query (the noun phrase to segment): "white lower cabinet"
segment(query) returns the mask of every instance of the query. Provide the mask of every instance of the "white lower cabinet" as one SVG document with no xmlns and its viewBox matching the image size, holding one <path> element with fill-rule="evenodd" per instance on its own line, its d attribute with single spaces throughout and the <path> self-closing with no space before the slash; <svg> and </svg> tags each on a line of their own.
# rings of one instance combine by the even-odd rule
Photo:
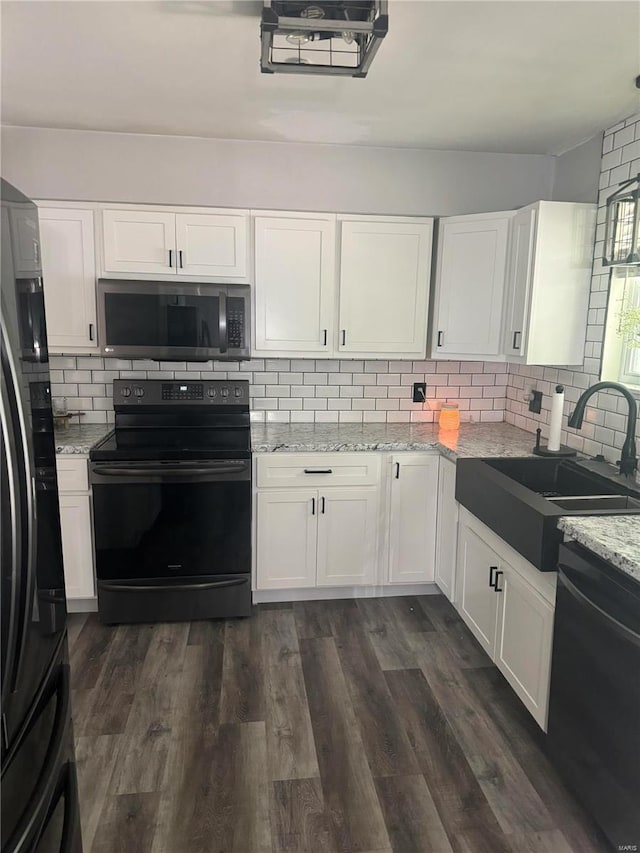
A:
<svg viewBox="0 0 640 853">
<path fill-rule="evenodd" d="M 374 583 L 376 579 L 378 492 L 376 487 L 337 487 L 319 490 L 313 489 L 260 490 L 257 496 L 257 589 L 292 589 L 322 586 L 350 586 Z"/>
<path fill-rule="evenodd" d="M 509 565 L 502 562 L 503 576 L 499 578 L 499 585 L 502 589 L 501 618 L 496 642 L 495 659 L 496 664 L 521 700 L 540 725 L 546 731 L 548 698 L 555 606 L 546 600 Z"/>
<path fill-rule="evenodd" d="M 360 488 L 344 487 L 320 491 L 318 498 L 317 586 L 365 585 L 376 582 L 376 562 L 378 531 L 378 489 L 374 487 Z"/>
<path fill-rule="evenodd" d="M 87 459 L 83 457 L 76 458 L 64 455 L 56 457 L 57 466 L 63 557 L 66 594 L 67 599 L 88 599 L 95 597 L 93 540 L 91 505 L 91 497 L 88 490 Z"/>
<path fill-rule="evenodd" d="M 438 482 L 438 504 L 436 538 L 436 553 L 435 564 L 436 568 L 435 581 L 442 592 L 450 601 L 455 602 L 455 588 L 458 516 L 458 506 L 455 495 L 456 463 L 443 457 L 439 461 Z"/>
<path fill-rule="evenodd" d="M 494 658 L 498 613 L 498 596 L 493 587 L 489 585 L 490 578 L 499 568 L 499 556 L 472 530 L 464 524 L 460 528 L 458 546 L 458 570 L 460 578 L 460 613 L 468 626 L 482 647 L 492 659 Z"/>
<path fill-rule="evenodd" d="M 315 490 L 302 489 L 262 490 L 257 495 L 257 588 L 264 589 L 301 588 L 316 586 L 317 519 L 315 512 L 317 497 Z"/>
<path fill-rule="evenodd" d="M 389 524 L 389 552 L 388 583 L 424 583 L 433 582 L 435 577 L 437 508 L 438 502 L 438 478 L 439 456 L 422 453 L 398 453 L 391 456 L 391 478 Z"/>
<path fill-rule="evenodd" d="M 542 729 L 546 731 L 547 722 L 555 600 L 556 574 L 540 572 L 502 540 L 464 509 L 460 511 L 457 564 L 459 595 L 458 609 L 465 622 Z"/>
</svg>

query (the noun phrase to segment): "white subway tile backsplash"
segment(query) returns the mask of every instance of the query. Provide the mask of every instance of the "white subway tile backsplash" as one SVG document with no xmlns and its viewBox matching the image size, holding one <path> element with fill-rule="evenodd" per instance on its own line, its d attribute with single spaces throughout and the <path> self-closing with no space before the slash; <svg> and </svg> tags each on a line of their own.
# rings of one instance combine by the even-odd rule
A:
<svg viewBox="0 0 640 853">
<path fill-rule="evenodd" d="M 600 205 L 597 219 L 598 223 L 591 288 L 589 319 L 582 367 L 566 369 L 544 368 L 543 375 L 552 385 L 562 382 L 565 386 L 565 425 L 576 401 L 585 389 L 598 381 L 609 278 L 608 270 L 601 265 L 602 241 L 604 237 L 605 200 L 624 178 L 639 171 L 633 164 L 640 155 L 640 113 L 609 129 L 604 135 L 600 182 Z M 587 408 L 582 429 L 577 431 L 565 427 L 562 438 L 568 445 L 590 455 L 602 453 L 608 461 L 614 462 L 618 459 L 626 425 L 627 403 L 618 394 L 600 393 L 592 398 Z M 504 417 L 509 422 L 531 431 L 541 424 L 545 438 L 550 399 L 543 400 L 543 411 L 538 415 L 526 411 L 523 418 L 523 406 L 511 392 L 515 389 L 517 380 L 524 377 L 528 386 L 540 389 L 539 373 L 533 366 L 511 365 L 509 372 Z"/>
</svg>

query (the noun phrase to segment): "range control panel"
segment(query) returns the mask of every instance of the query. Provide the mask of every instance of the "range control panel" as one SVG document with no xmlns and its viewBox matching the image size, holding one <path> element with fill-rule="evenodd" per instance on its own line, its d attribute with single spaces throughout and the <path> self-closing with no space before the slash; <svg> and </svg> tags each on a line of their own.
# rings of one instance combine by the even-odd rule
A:
<svg viewBox="0 0 640 853">
<path fill-rule="evenodd" d="M 241 406 L 248 409 L 249 403 L 249 382 L 245 380 L 170 380 L 114 380 L 113 387 L 114 407 L 131 406 L 185 405 L 224 406 Z"/>
</svg>

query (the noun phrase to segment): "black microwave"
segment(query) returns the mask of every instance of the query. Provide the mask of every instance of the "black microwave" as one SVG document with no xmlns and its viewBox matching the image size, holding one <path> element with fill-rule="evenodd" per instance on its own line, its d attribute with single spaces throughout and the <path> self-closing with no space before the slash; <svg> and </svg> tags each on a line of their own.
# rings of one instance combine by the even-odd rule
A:
<svg viewBox="0 0 640 853">
<path fill-rule="evenodd" d="M 142 358 L 169 361 L 241 360 L 250 358 L 250 285 L 198 283 L 182 283 L 158 281 L 98 279 L 98 328 L 101 353 L 107 357 Z"/>
</svg>

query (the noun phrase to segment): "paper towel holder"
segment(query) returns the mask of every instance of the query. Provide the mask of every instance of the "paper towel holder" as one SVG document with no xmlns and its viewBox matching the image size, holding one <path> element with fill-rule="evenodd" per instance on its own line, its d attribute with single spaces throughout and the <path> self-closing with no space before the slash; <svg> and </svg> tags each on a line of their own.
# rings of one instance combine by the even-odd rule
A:
<svg viewBox="0 0 640 853">
<path fill-rule="evenodd" d="M 551 444 L 551 435 L 557 429 L 556 438 L 557 449 L 552 449 L 547 445 L 540 445 L 541 435 L 541 428 L 536 429 L 536 444 L 533 450 L 534 454 L 546 457 L 558 457 L 562 458 L 573 457 L 577 455 L 577 451 L 565 445 L 559 443 L 560 432 L 562 421 L 562 408 L 564 400 L 564 385 L 557 385 L 555 388 L 555 394 L 552 399 L 552 411 L 550 425 L 550 431 L 549 444 Z"/>
<path fill-rule="evenodd" d="M 536 443 L 533 449 L 533 454 L 545 457 L 552 457 L 567 458 L 577 456 L 577 450 L 576 450 L 565 445 L 560 445 L 560 449 L 556 451 L 549 450 L 547 446 L 540 444 L 542 430 L 539 427 L 536 431 Z"/>
</svg>

